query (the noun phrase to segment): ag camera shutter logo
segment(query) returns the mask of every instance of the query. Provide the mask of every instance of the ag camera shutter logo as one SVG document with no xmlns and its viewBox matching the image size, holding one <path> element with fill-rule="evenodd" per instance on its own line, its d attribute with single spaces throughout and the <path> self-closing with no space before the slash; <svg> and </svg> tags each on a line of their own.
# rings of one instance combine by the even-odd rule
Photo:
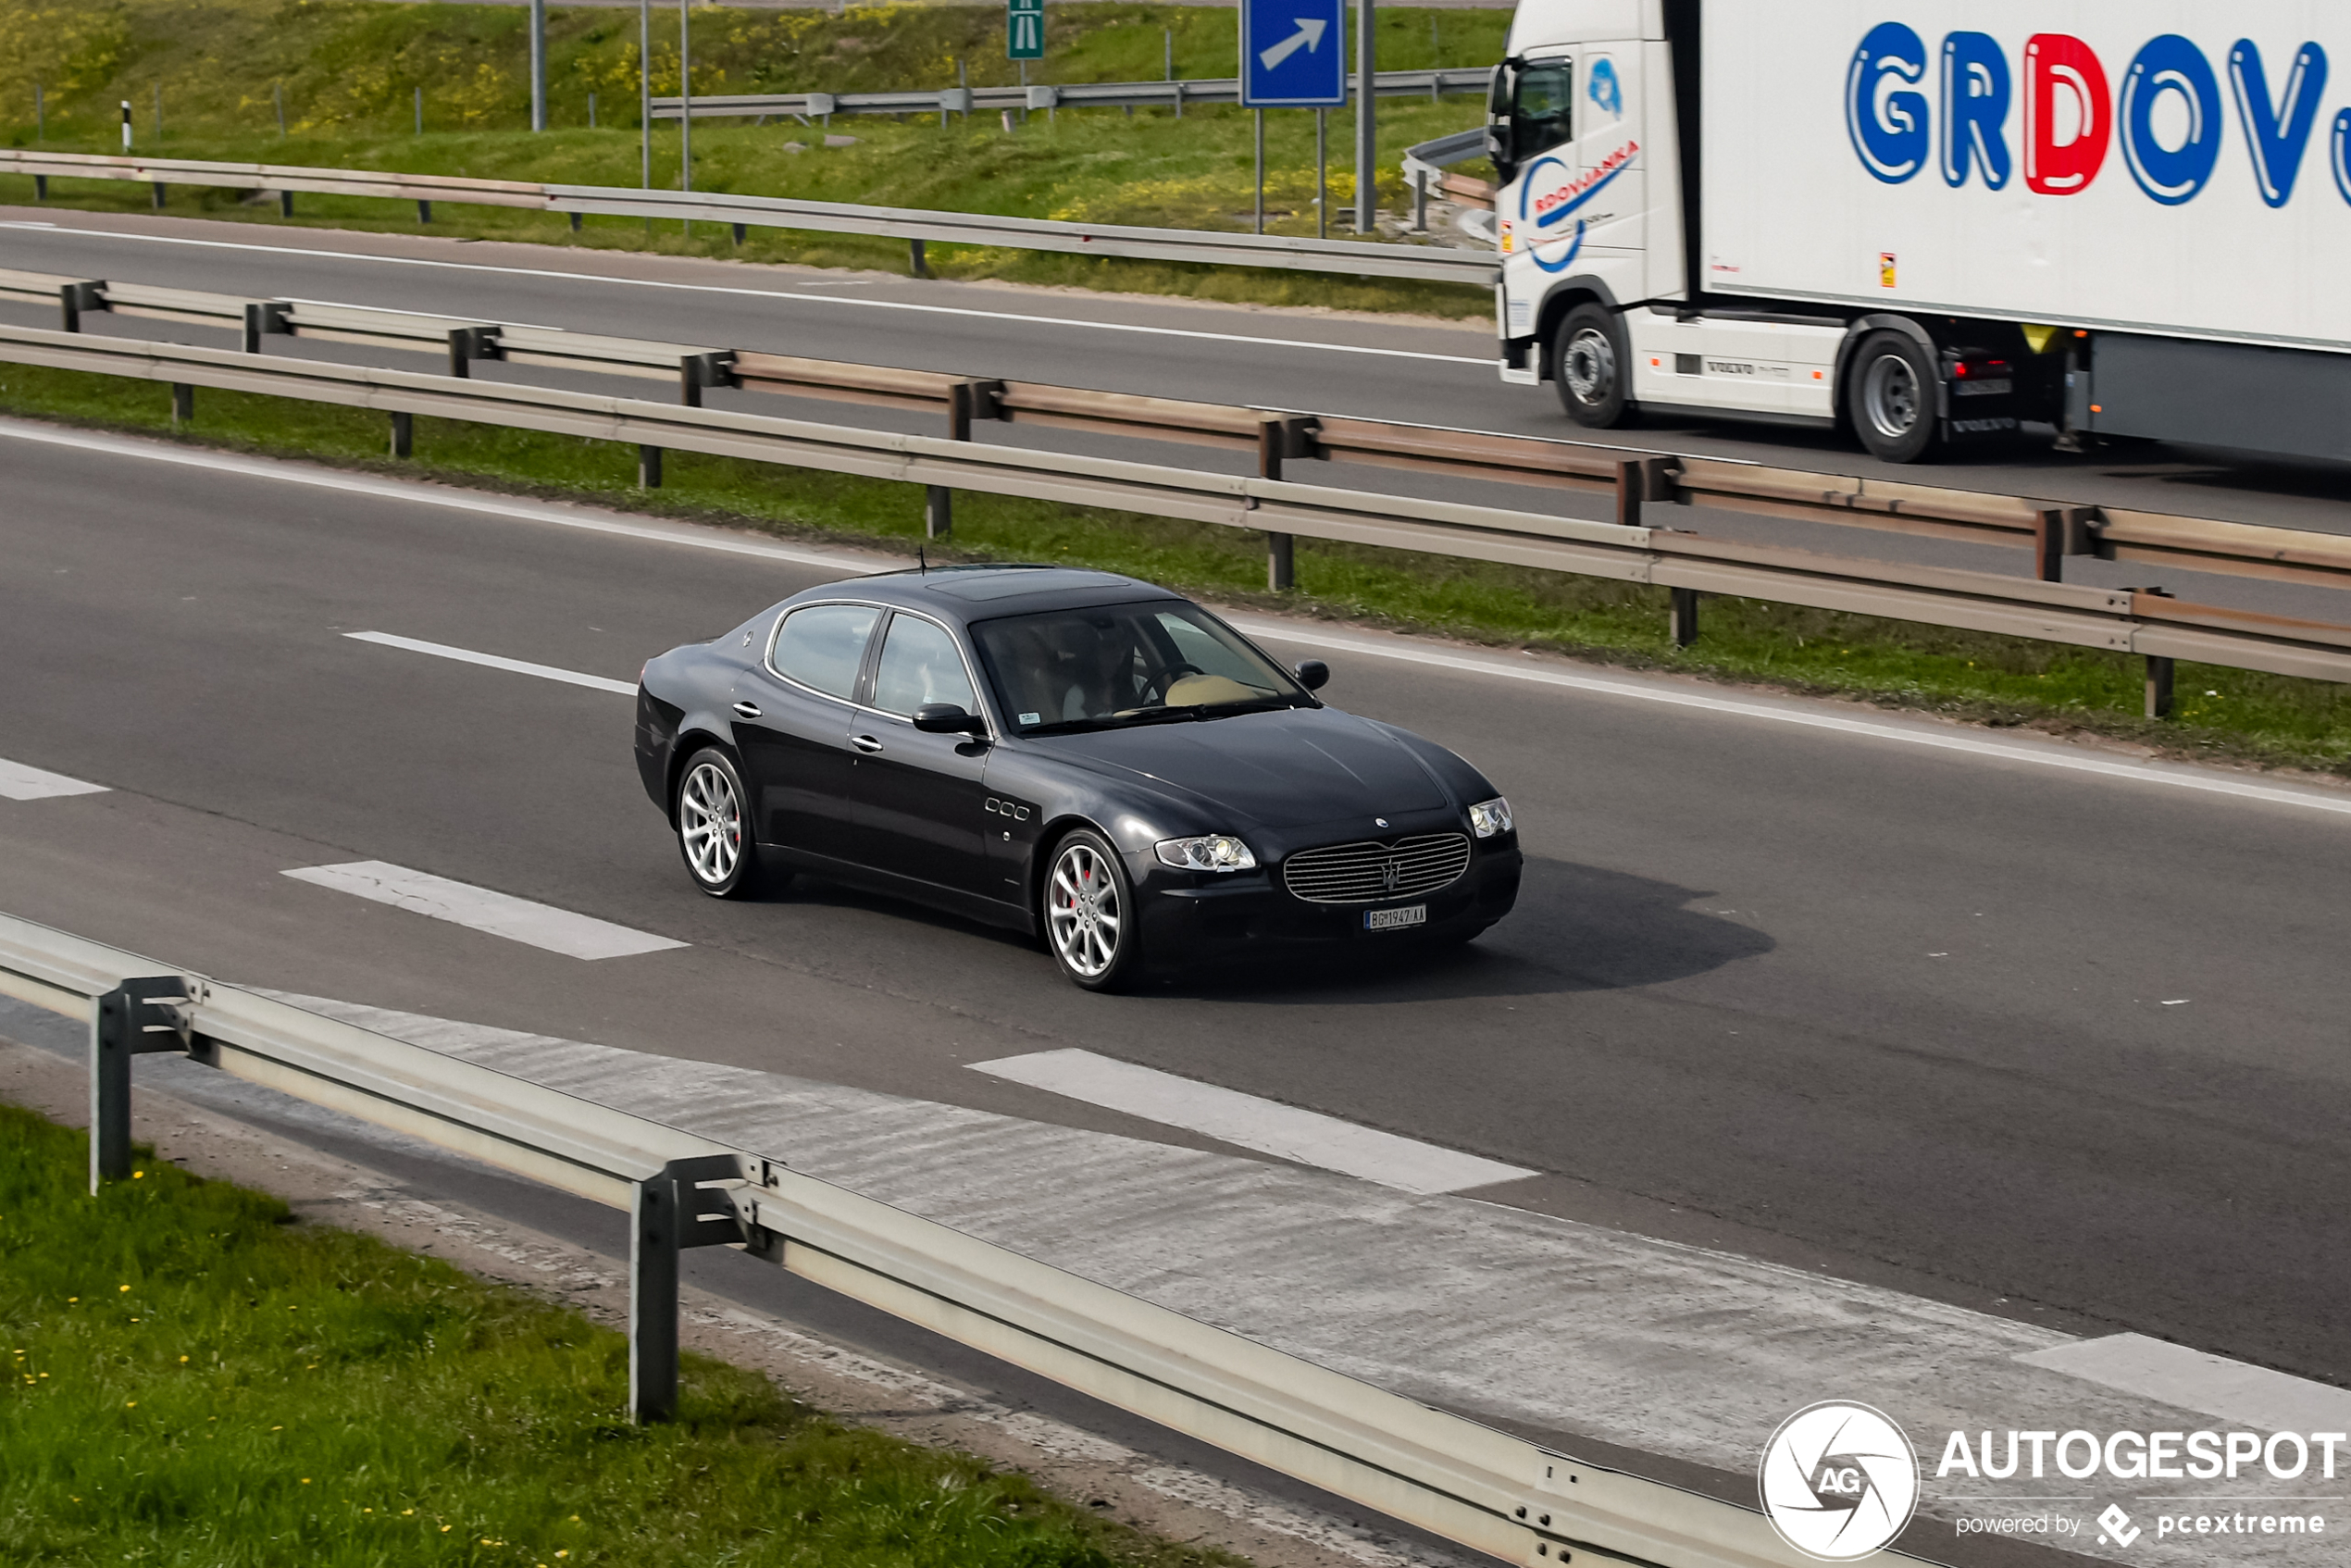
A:
<svg viewBox="0 0 2351 1568">
<path fill-rule="evenodd" d="M 1760 1504 L 1776 1530 L 1795 1549 L 1820 1562 L 1845 1562 L 1869 1556 L 1895 1539 L 1909 1521 L 1918 1500 L 1921 1469 L 1907 1436 L 1891 1419 L 1870 1406 L 1826 1400 L 1798 1412 L 1781 1425 L 1766 1446 L 1758 1472 Z"/>
</svg>

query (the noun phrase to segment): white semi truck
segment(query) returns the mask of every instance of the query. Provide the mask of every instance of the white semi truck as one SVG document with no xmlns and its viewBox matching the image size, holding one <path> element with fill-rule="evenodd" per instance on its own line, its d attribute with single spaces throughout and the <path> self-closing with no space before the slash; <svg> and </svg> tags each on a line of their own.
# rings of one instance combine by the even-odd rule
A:
<svg viewBox="0 0 2351 1568">
<path fill-rule="evenodd" d="M 1846 427 L 1882 459 L 1915 462 L 1951 443 L 2047 422 L 2070 446 L 2099 432 L 2351 460 L 2351 5 L 2327 0 L 1521 0 L 1493 93 L 1486 139 L 1498 170 L 1499 317 L 1505 380 L 1554 383 L 1571 419 L 1613 428 L 1643 410 Z"/>
</svg>

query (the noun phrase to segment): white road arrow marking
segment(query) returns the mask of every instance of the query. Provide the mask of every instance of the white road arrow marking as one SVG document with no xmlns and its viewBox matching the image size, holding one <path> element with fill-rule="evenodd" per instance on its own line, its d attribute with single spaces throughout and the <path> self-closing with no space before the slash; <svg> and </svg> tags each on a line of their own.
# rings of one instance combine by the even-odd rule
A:
<svg viewBox="0 0 2351 1568">
<path fill-rule="evenodd" d="M 1295 19 L 1300 31 L 1260 54 L 1262 67 L 1268 70 L 1274 69 L 1302 47 L 1311 53 L 1318 48 L 1320 40 L 1329 25 L 1325 19 Z"/>
</svg>

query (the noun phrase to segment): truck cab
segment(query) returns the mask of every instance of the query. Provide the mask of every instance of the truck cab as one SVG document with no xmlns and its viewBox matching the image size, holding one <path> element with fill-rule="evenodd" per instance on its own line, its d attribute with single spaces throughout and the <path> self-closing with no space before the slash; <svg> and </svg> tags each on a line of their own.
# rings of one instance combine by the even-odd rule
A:
<svg viewBox="0 0 2351 1568">
<path fill-rule="evenodd" d="M 1589 429 L 1618 428 L 1644 411 L 1669 417 L 1726 417 L 1827 429 L 1847 424 L 1870 452 L 1889 461 L 1915 462 L 1952 441 L 2013 432 L 2050 381 L 2014 326 L 1840 307 L 1740 292 L 1739 260 L 1706 249 L 1700 111 L 1766 92 L 1745 72 L 1708 81 L 1702 50 L 1701 0 L 1521 0 L 1488 101 L 1487 150 L 1497 170 L 1498 318 L 1502 379 L 1525 384 L 1554 383 L 1568 418 Z"/>
</svg>

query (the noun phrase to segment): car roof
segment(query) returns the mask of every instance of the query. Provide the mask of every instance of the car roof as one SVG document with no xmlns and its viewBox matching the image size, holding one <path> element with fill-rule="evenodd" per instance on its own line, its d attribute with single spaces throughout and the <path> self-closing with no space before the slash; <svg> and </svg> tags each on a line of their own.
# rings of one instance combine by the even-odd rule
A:
<svg viewBox="0 0 2351 1568">
<path fill-rule="evenodd" d="M 1037 611 L 1152 599 L 1181 599 L 1167 589 L 1126 576 L 1094 570 L 1039 565 L 963 565 L 880 574 L 831 584 L 794 599 L 851 597 L 921 609 L 945 619 L 967 623 Z"/>
</svg>

